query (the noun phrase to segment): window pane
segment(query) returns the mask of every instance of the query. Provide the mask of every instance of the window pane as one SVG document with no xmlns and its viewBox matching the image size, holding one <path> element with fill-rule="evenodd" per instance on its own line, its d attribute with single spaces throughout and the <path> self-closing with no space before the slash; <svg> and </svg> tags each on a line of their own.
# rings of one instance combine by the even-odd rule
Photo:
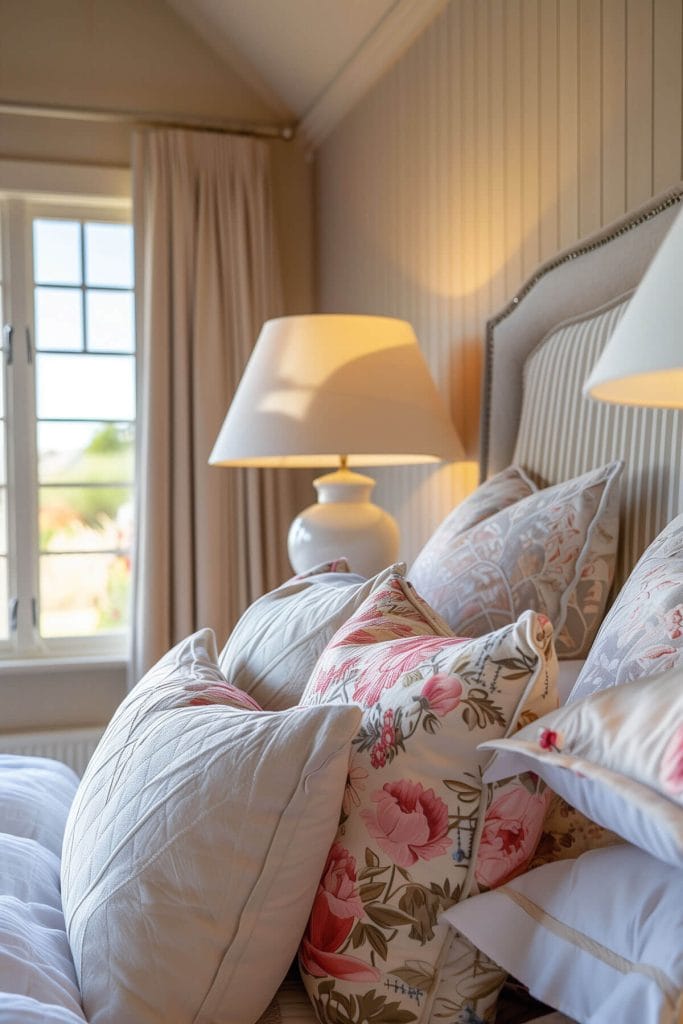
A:
<svg viewBox="0 0 683 1024">
<path fill-rule="evenodd" d="M 8 607 L 8 560 L 3 555 L 0 559 L 0 640 L 7 640 L 9 636 Z"/>
<path fill-rule="evenodd" d="M 87 348 L 96 351 L 109 351 L 130 352 L 134 351 L 134 306 L 132 293 L 119 291 L 88 291 L 86 297 L 87 333 Z"/>
<path fill-rule="evenodd" d="M 94 487 L 42 487 L 39 493 L 39 526 L 41 551 L 60 552 L 117 550 L 128 549 L 132 541 L 132 523 L 133 509 L 132 488 Z"/>
<path fill-rule="evenodd" d="M 37 283 L 48 284 L 82 284 L 81 257 L 81 239 L 80 224 L 76 221 L 44 219 L 36 219 L 33 223 L 34 265 L 34 278 Z"/>
<path fill-rule="evenodd" d="M 0 490 L 0 555 L 7 555 L 8 551 L 7 522 L 7 488 L 3 486 Z"/>
<path fill-rule="evenodd" d="M 39 353 L 36 358 L 37 382 L 37 412 L 40 419 L 52 419 L 133 420 L 135 416 L 135 382 L 134 357 L 78 354 L 53 355 Z"/>
<path fill-rule="evenodd" d="M 0 417 L 4 415 L 4 407 L 5 389 L 3 369 L 4 367 L 4 358 L 0 355 Z M 0 280 L 0 332 L 5 324 L 5 322 L 3 311 L 3 287 Z M 2 248 L 0 244 L 0 258 L 1 260 Z M 0 337 L 0 341 L 4 343 L 4 338 Z"/>
<path fill-rule="evenodd" d="M 128 224 L 96 223 L 84 224 L 85 243 L 86 285 L 94 286 L 132 288 L 134 284 L 133 259 L 133 233 L 132 226 Z"/>
<path fill-rule="evenodd" d="M 37 287 L 35 291 L 35 315 L 36 347 L 42 349 L 82 350 L 83 345 L 82 293 L 80 289 L 54 288 Z"/>
<path fill-rule="evenodd" d="M 40 630 L 42 637 L 89 636 L 104 632 L 119 632 L 126 628 L 129 620 L 130 560 L 127 555 L 103 554 L 84 555 L 42 555 L 40 559 L 40 597 L 41 603 Z"/>
<path fill-rule="evenodd" d="M 134 475 L 134 426 L 130 424 L 103 423 L 91 424 L 46 421 L 38 424 L 38 478 L 40 483 L 121 483 L 132 482 Z"/>
</svg>

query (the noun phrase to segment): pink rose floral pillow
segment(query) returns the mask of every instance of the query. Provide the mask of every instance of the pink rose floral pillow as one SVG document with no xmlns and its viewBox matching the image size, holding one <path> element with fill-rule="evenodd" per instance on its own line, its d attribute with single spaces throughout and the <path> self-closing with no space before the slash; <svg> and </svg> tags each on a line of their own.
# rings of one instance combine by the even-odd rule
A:
<svg viewBox="0 0 683 1024">
<path fill-rule="evenodd" d="M 532 854 L 547 806 L 536 782 L 508 782 L 495 792 L 487 815 L 490 792 L 480 781 L 487 761 L 476 749 L 481 740 L 502 737 L 556 705 L 556 664 L 550 624 L 545 617 L 526 611 L 518 621 L 475 641 L 455 637 L 401 576 L 395 574 L 375 591 L 333 638 L 314 669 L 301 703 L 355 703 L 363 709 L 362 723 L 354 741 L 340 827 L 319 886 L 299 955 L 304 981 L 319 1018 L 322 1022 L 381 1020 L 409 1023 L 435 1020 L 441 1012 L 453 1014 L 456 1001 L 440 971 L 453 936 L 437 921 L 440 913 L 481 885 L 511 877 Z M 477 976 L 470 978 L 468 1002 L 473 1005 L 491 994 L 477 991 Z"/>
<path fill-rule="evenodd" d="M 460 522 L 453 512 L 419 555 L 409 575 L 421 594 L 457 634 L 479 636 L 514 620 L 527 608 L 547 614 L 554 626 L 556 651 L 560 658 L 585 658 L 601 621 L 613 578 L 619 526 L 619 479 L 624 463 L 614 462 L 568 481 L 538 491 L 527 481 L 533 492 L 464 530 L 456 529 Z"/>
</svg>

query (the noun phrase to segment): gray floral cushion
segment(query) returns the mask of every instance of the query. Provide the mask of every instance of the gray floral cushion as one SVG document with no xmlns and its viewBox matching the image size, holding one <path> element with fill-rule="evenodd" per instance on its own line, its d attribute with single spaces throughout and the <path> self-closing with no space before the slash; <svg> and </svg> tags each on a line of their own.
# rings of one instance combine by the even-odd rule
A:
<svg viewBox="0 0 683 1024">
<path fill-rule="evenodd" d="M 640 559 L 602 624 L 585 665 L 570 695 L 568 703 L 609 687 L 661 673 L 676 666 L 683 660 L 683 515 L 679 515 L 656 538 Z"/>
<path fill-rule="evenodd" d="M 528 477 L 522 468 L 516 465 L 512 465 L 485 481 L 453 509 L 435 531 L 422 549 L 411 567 L 409 576 L 419 594 L 432 577 L 453 540 L 474 526 L 498 512 L 537 491 L 537 487 Z"/>
<path fill-rule="evenodd" d="M 409 578 L 430 606 L 444 618 L 452 630 L 460 636 L 480 637 L 515 621 L 523 611 L 530 609 L 547 615 L 555 630 L 558 658 L 585 658 L 601 621 L 613 577 L 619 525 L 619 480 L 624 462 L 616 461 L 568 481 L 533 492 L 459 532 L 460 521 L 454 514 L 438 529 L 410 570 Z"/>
</svg>

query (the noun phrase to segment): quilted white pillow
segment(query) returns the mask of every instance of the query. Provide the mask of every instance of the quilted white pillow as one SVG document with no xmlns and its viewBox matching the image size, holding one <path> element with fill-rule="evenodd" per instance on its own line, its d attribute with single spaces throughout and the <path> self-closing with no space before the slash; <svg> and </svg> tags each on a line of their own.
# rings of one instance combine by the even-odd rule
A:
<svg viewBox="0 0 683 1024">
<path fill-rule="evenodd" d="M 406 571 L 403 563 L 395 564 L 369 580 L 350 572 L 345 558 L 321 564 L 305 573 L 296 576 L 254 602 L 241 617 L 220 655 L 220 668 L 229 682 L 250 694 L 266 710 L 280 710 L 298 704 L 315 664 L 332 637 L 372 592 L 393 573 Z"/>
<path fill-rule="evenodd" d="M 114 1021 L 232 1024 L 257 1020 L 272 998 L 296 951 L 336 827 L 347 773 L 350 743 L 361 717 L 357 707 L 315 707 L 268 714 L 257 709 L 254 701 L 228 685 L 217 666 L 214 634 L 204 629 L 185 640 L 164 657 L 130 693 L 113 718 L 82 779 L 67 822 L 63 852 L 62 889 L 65 918 L 86 1014 L 91 1024 L 110 1024 Z"/>
</svg>

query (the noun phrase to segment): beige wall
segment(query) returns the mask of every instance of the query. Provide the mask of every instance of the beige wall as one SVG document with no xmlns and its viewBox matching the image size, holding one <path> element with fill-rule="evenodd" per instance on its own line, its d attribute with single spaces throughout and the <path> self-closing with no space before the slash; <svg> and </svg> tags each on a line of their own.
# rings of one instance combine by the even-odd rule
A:
<svg viewBox="0 0 683 1024">
<path fill-rule="evenodd" d="M 324 143 L 318 155 L 319 305 L 322 311 L 369 312 L 411 319 L 469 454 L 476 459 L 483 328 L 487 317 L 511 296 L 539 262 L 683 177 L 681 141 L 683 0 L 452 0 L 443 13 Z M 435 524 L 474 481 L 470 466 L 439 469 L 378 470 L 377 498 L 399 518 L 403 534 L 403 555 L 410 560 Z"/>
<path fill-rule="evenodd" d="M 0 0 L 0 101 L 125 109 L 217 118 L 274 122 L 273 112 L 249 86 L 245 85 L 163 0 Z M 8 115 L 0 115 L 0 157 L 125 166 L 130 162 L 130 127 Z M 287 311 L 307 311 L 312 301 L 311 169 L 298 143 L 272 142 L 276 211 L 283 263 Z"/>
</svg>

